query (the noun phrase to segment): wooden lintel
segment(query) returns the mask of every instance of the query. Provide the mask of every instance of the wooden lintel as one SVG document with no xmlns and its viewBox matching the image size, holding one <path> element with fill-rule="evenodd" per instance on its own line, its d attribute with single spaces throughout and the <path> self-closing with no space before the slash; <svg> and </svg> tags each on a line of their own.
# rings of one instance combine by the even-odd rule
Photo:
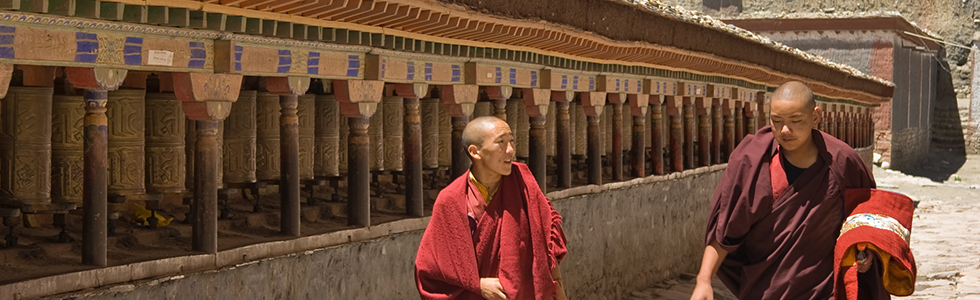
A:
<svg viewBox="0 0 980 300">
<path fill-rule="evenodd" d="M 275 36 L 280 38 L 289 39 L 293 38 L 293 28 L 292 23 L 286 22 L 276 22 Z"/>
<path fill-rule="evenodd" d="M 208 23 L 209 19 L 208 18 L 209 14 L 203 11 L 189 11 L 189 28 L 197 28 L 201 29 L 208 28 Z"/>
<path fill-rule="evenodd" d="M 243 75 L 215 73 L 217 74 L 201 73 L 191 73 L 175 72 L 171 73 L 175 94 L 180 101 L 191 102 L 196 101 L 200 102 L 205 101 L 233 102 L 237 101 L 242 82 Z"/>
<path fill-rule="evenodd" d="M 94 89 L 111 91 L 117 89 L 125 79 L 127 74 L 127 70 L 123 69 L 95 68 L 75 67 L 65 67 L 65 73 L 69 81 L 75 88 L 84 89 Z"/>
<path fill-rule="evenodd" d="M 275 36 L 277 32 L 279 22 L 274 20 L 261 20 L 262 26 L 261 35 L 266 36 Z"/>
<path fill-rule="evenodd" d="M 98 19 L 101 17 L 101 12 L 102 8 L 100 0 L 75 0 L 75 11 L 74 16 L 83 18 Z"/>
<path fill-rule="evenodd" d="M 66 16 L 74 16 L 76 8 L 76 0 L 48 0 L 46 1 L 35 1 L 38 2 L 48 2 L 48 13 Z"/>
<path fill-rule="evenodd" d="M 219 15 L 225 16 L 224 29 L 226 31 L 237 33 L 242 33 L 246 32 L 246 22 L 247 18 L 242 16 L 227 16 L 223 14 Z M 212 15 L 218 15 L 217 13 Z"/>
<path fill-rule="evenodd" d="M 294 76 L 290 76 L 288 77 L 265 77 L 265 86 L 268 91 L 275 94 L 284 95 L 302 95 L 306 93 L 310 85 L 310 77 Z"/>
</svg>

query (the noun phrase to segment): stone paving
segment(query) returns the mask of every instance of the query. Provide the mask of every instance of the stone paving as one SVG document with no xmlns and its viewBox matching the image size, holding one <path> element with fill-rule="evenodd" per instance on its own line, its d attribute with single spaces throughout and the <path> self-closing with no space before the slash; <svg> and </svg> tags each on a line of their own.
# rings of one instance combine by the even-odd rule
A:
<svg viewBox="0 0 980 300">
<path fill-rule="evenodd" d="M 879 188 L 902 193 L 919 202 L 914 215 L 911 245 L 918 269 L 915 293 L 908 297 L 893 297 L 898 299 L 980 299 L 980 156 L 970 155 L 961 166 L 951 160 L 933 155 L 925 168 L 933 171 L 916 172 L 923 177 L 912 176 L 875 167 L 874 174 Z M 658 299 L 683 300 L 689 299 L 694 286 L 694 275 L 684 274 L 679 277 L 654 284 L 644 289 L 632 292 L 627 299 L 636 300 Z M 714 282 L 715 298 L 726 300 L 735 298 L 716 278 Z M 935 177 L 945 165 L 948 179 L 938 182 L 928 179 Z"/>
</svg>

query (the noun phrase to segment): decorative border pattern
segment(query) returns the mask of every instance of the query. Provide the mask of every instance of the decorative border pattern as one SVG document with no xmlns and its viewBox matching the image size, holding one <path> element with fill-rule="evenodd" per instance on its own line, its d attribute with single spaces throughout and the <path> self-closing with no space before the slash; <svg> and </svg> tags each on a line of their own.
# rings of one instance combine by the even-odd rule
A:
<svg viewBox="0 0 980 300">
<path fill-rule="evenodd" d="M 840 236 L 842 236 L 847 232 L 858 227 L 867 226 L 882 230 L 886 230 L 894 233 L 904 240 L 908 244 L 910 240 L 910 231 L 906 228 L 897 220 L 889 216 L 881 214 L 865 213 L 848 216 L 842 226 Z"/>
</svg>

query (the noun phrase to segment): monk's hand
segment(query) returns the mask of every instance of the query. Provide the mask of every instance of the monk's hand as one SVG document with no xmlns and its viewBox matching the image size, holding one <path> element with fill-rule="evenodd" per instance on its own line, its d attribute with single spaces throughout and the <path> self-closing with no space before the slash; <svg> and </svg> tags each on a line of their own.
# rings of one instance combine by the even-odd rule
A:
<svg viewBox="0 0 980 300">
<path fill-rule="evenodd" d="M 481 294 L 483 298 L 490 300 L 506 300 L 507 297 L 501 284 L 498 278 L 481 278 L 480 281 Z"/>
<path fill-rule="evenodd" d="M 870 257 L 876 254 L 872 251 L 859 250 L 859 254 L 857 255 L 858 273 L 865 273 L 872 267 L 874 259 Z"/>
<path fill-rule="evenodd" d="M 714 295 L 712 286 L 710 281 L 706 282 L 702 282 L 701 280 L 698 280 L 694 289 L 692 295 L 690 299 L 693 300 L 713 300 Z"/>
</svg>

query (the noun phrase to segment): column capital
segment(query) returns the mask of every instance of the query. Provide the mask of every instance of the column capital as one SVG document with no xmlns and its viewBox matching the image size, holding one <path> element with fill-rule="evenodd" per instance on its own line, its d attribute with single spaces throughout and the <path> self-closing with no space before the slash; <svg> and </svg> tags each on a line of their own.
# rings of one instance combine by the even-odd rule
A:
<svg viewBox="0 0 980 300">
<path fill-rule="evenodd" d="M 426 83 L 408 83 L 406 84 L 395 84 L 395 91 L 398 96 L 402 97 L 420 99 L 426 97 L 429 93 L 429 88 L 430 86 Z"/>
<path fill-rule="evenodd" d="M 540 89 L 526 88 L 522 90 L 522 95 L 525 105 L 525 112 L 530 117 L 543 117 L 547 115 L 549 105 L 551 96 L 551 90 L 547 89 Z"/>
<path fill-rule="evenodd" d="M 622 103 L 626 103 L 627 99 L 627 94 L 625 93 L 608 93 L 608 100 L 610 104 Z"/>
<path fill-rule="evenodd" d="M 602 109 L 605 104 L 607 92 L 580 92 L 579 96 L 581 103 L 586 115 L 591 116 L 597 116 L 602 114 Z"/>
<path fill-rule="evenodd" d="M 4 63 L 0 63 L 0 98 L 4 98 L 7 94 L 12 76 L 12 72 L 14 69 L 14 64 Z"/>
<path fill-rule="evenodd" d="M 488 98 L 492 100 L 505 100 L 510 99 L 513 93 L 513 88 L 510 86 L 487 86 L 483 88 L 487 94 Z"/>
<path fill-rule="evenodd" d="M 647 110 L 649 105 L 650 94 L 631 94 L 626 97 L 628 97 L 628 103 L 631 109 L 631 114 L 634 116 L 641 116 L 646 115 Z"/>
<path fill-rule="evenodd" d="M 442 85 L 444 86 L 439 86 L 440 96 L 442 102 L 448 114 L 453 117 L 460 117 L 464 116 L 468 117 L 472 115 L 475 104 L 479 97 L 479 86 L 475 85 Z"/>
<path fill-rule="evenodd" d="M 575 96 L 575 92 L 573 91 L 552 91 L 552 96 L 551 94 L 552 99 L 556 102 L 568 102 L 573 101 Z"/>
<path fill-rule="evenodd" d="M 384 82 L 372 80 L 332 80 L 332 84 L 335 97 L 339 104 L 341 113 L 347 117 L 364 117 L 369 118 L 375 113 L 384 93 Z"/>
<path fill-rule="evenodd" d="M 175 94 L 179 100 L 186 102 L 208 102 L 212 101 L 233 102 L 237 101 L 242 82 L 243 75 L 216 73 L 190 73 L 180 72 L 171 74 Z"/>
<path fill-rule="evenodd" d="M 310 78 L 302 76 L 289 76 L 285 77 L 268 77 L 264 78 L 265 82 L 265 88 L 270 92 L 279 95 L 302 95 L 306 93 L 310 86 Z"/>
<path fill-rule="evenodd" d="M 72 67 L 65 67 L 65 73 L 69 81 L 73 87 L 81 89 L 117 90 L 125 79 L 128 71 L 124 69 L 98 68 Z"/>
</svg>

